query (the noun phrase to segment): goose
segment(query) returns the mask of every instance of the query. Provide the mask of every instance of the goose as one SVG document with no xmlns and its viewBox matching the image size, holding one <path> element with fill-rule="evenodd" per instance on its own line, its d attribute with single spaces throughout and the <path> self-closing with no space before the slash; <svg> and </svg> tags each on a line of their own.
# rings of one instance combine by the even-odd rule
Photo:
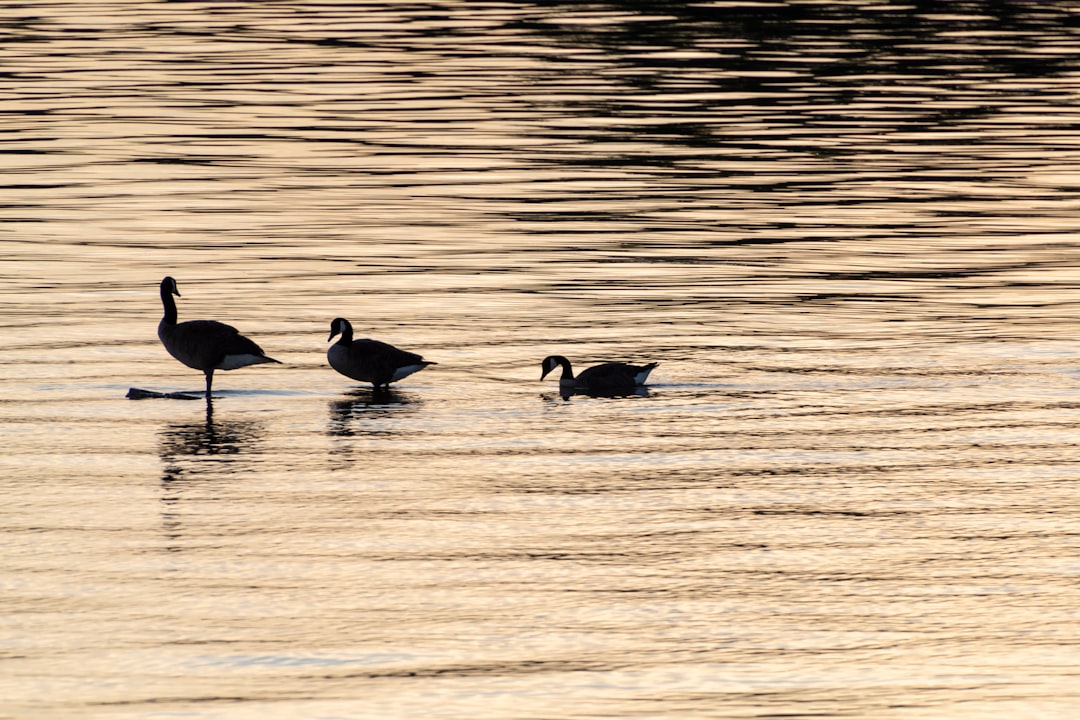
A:
<svg viewBox="0 0 1080 720">
<path fill-rule="evenodd" d="M 541 380 L 559 365 L 563 368 L 560 380 L 560 388 L 567 390 L 578 390 L 598 392 L 611 392 L 623 390 L 630 390 L 645 383 L 649 374 L 659 364 L 655 362 L 640 366 L 617 362 L 606 363 L 588 368 L 575 377 L 569 359 L 559 355 L 551 355 L 542 360 L 542 371 Z"/>
<path fill-rule="evenodd" d="M 423 360 L 421 355 L 402 350 L 384 342 L 370 339 L 353 339 L 353 329 L 348 319 L 336 318 L 331 323 L 329 341 L 340 334 L 340 339 L 329 348 L 327 354 L 328 361 L 332 368 L 344 376 L 363 382 L 370 382 L 375 390 L 388 389 L 390 383 L 400 380 L 437 362 Z"/>
<path fill-rule="evenodd" d="M 176 359 L 188 367 L 204 372 L 206 380 L 206 399 L 210 400 L 214 370 L 231 370 L 254 364 L 281 362 L 267 356 L 255 342 L 239 334 L 237 328 L 214 320 L 195 320 L 177 323 L 177 307 L 172 295 L 180 296 L 175 279 L 167 275 L 160 283 L 160 294 L 164 309 L 164 315 L 158 326 L 158 336 L 167 351 Z"/>
</svg>

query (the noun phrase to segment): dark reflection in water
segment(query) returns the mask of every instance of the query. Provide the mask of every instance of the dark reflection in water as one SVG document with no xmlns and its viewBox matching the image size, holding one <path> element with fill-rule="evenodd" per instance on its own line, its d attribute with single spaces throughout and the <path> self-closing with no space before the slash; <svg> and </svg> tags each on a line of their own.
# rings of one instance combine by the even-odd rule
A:
<svg viewBox="0 0 1080 720">
<path fill-rule="evenodd" d="M 865 241 L 914 235 L 909 216 L 939 217 L 955 235 L 958 218 L 986 211 L 989 198 L 1016 199 L 1017 184 L 1031 179 L 1030 166 L 1047 162 L 1040 146 L 1056 147 L 1075 123 L 1070 95 L 1080 21 L 1069 3 L 962 2 L 865 5 L 861 3 L 617 3 L 559 4 L 560 12 L 527 14 L 516 26 L 562 48 L 543 84 L 550 92 L 533 110 L 552 119 L 534 134 L 550 142 L 527 154 L 535 163 L 573 170 L 600 181 L 633 172 L 626 185 L 604 189 L 605 204 L 587 204 L 555 187 L 513 213 L 522 230 L 542 234 L 575 224 L 574 231 L 633 231 L 626 250 L 658 246 L 765 245 L 806 241 L 815 228 L 854 224 Z M 968 277 L 997 275 L 1005 268 L 968 257 L 919 262 L 917 268 L 891 267 L 892 278 L 911 280 L 962 269 Z M 838 267 L 825 272 L 803 267 L 805 278 L 842 281 L 875 279 L 874 268 Z M 1026 135 L 1031 113 L 1043 113 L 1044 137 Z M 667 255 L 652 262 L 700 262 L 706 258 Z M 1055 191 L 1028 186 L 1024 197 L 1051 197 Z M 983 235 L 1001 235 L 1014 228 L 988 223 Z M 735 220 L 731 209 L 763 209 Z M 846 288 L 830 298 L 859 295 Z M 818 211 L 835 203 L 831 217 Z"/>
<path fill-rule="evenodd" d="M 560 388 L 556 393 L 544 393 L 540 396 L 548 402 L 560 397 L 562 401 L 569 401 L 575 396 L 580 396 L 588 398 L 610 399 L 627 398 L 650 398 L 650 388 L 646 386 L 640 386 L 635 388 L 616 391 L 573 389 Z"/>
<path fill-rule="evenodd" d="M 161 499 L 163 504 L 162 523 L 166 538 L 171 541 L 178 541 L 182 535 L 182 507 L 185 494 L 197 485 L 200 493 L 205 492 L 206 485 L 226 479 L 240 479 L 253 471 L 252 461 L 260 452 L 260 442 L 266 431 L 262 423 L 254 420 L 215 420 L 213 403 L 207 402 L 204 422 L 175 423 L 162 428 L 159 452 L 163 466 Z M 170 545 L 169 550 L 180 549 Z"/>
<path fill-rule="evenodd" d="M 607 56 L 628 58 L 638 63 L 676 68 L 741 67 L 747 72 L 731 81 L 750 88 L 769 84 L 769 77 L 781 76 L 785 52 L 799 55 L 808 74 L 830 77 L 884 69 L 948 71 L 941 61 L 1033 77 L 1063 71 L 1074 64 L 1068 42 L 1080 26 L 1072 2 L 1003 2 L 999 0 L 969 0 L 946 4 L 924 0 L 891 4 L 791 2 L 753 3 L 643 2 L 631 0 L 610 0 L 593 4 L 555 3 L 560 12 L 525 15 L 516 25 L 559 40 L 567 46 L 590 45 L 602 49 Z M 1036 36 L 1043 40 L 1044 60 L 1018 41 Z M 659 48 L 698 52 L 678 56 L 662 55 Z M 833 40 L 827 45 L 807 44 L 815 38 Z M 708 54 L 708 48 L 724 50 Z"/>
<path fill-rule="evenodd" d="M 353 391 L 343 399 L 334 401 L 329 404 L 329 419 L 327 431 L 329 435 L 343 437 L 362 435 L 373 437 L 387 437 L 397 434 L 393 427 L 380 422 L 396 416 L 403 412 L 414 412 L 422 402 L 418 395 L 393 388 L 373 390 L 364 388 Z M 368 420 L 374 421 L 374 425 L 367 425 Z M 354 426 L 363 424 L 362 429 Z"/>
<path fill-rule="evenodd" d="M 215 420 L 213 403 L 207 403 L 204 423 L 178 423 L 167 426 L 162 432 L 161 456 L 166 465 L 166 480 L 176 480 L 187 471 L 183 468 L 173 466 L 180 458 L 207 457 L 223 462 L 229 462 L 232 455 L 239 455 L 251 449 L 264 432 L 262 425 L 255 420 Z"/>
<path fill-rule="evenodd" d="M 862 127 L 867 116 L 816 112 L 823 107 L 848 106 L 855 112 L 892 106 L 904 113 L 893 118 L 895 127 L 931 124 L 997 113 L 995 106 L 968 102 L 997 78 L 1044 78 L 1076 69 L 1074 45 L 1080 24 L 1072 4 L 977 1 L 953 3 L 917 2 L 866 7 L 863 3 L 756 3 L 630 2 L 614 0 L 585 6 L 575 3 L 561 4 L 561 14 L 526 15 L 515 25 L 554 42 L 569 52 L 561 58 L 568 64 L 582 61 L 571 51 L 588 48 L 600 51 L 593 60 L 637 71 L 604 75 L 605 79 L 649 94 L 603 103 L 598 89 L 595 102 L 577 105 L 591 114 L 618 119 L 626 109 L 651 108 L 662 124 L 627 127 L 628 136 L 658 131 L 675 142 L 711 146 L 720 107 L 732 109 L 731 123 L 743 121 L 750 104 L 783 107 L 785 123 L 851 129 Z M 733 93 L 729 96 L 675 96 L 677 92 L 706 86 Z M 948 100 L 960 101 L 947 106 L 928 101 Z"/>
</svg>

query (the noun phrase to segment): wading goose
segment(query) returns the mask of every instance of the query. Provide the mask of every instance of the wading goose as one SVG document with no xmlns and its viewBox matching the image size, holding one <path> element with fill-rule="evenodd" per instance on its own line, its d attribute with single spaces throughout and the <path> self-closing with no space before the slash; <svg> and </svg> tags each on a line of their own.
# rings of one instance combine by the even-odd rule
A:
<svg viewBox="0 0 1080 720">
<path fill-rule="evenodd" d="M 542 362 L 542 371 L 541 380 L 559 365 L 563 368 L 560 378 L 560 388 L 564 390 L 579 390 L 589 392 L 615 392 L 632 389 L 645 383 L 649 374 L 659 364 L 655 362 L 643 366 L 639 366 L 616 362 L 606 363 L 588 368 L 575 377 L 569 360 L 563 356 L 553 355 L 545 358 Z"/>
<path fill-rule="evenodd" d="M 212 320 L 195 320 L 177 323 L 177 308 L 172 295 L 180 296 L 176 282 L 172 277 L 168 276 L 161 281 L 160 294 L 164 309 L 164 316 L 158 325 L 158 336 L 168 353 L 188 367 L 204 372 L 206 380 L 206 399 L 210 399 L 214 370 L 231 370 L 253 364 L 281 362 L 267 356 L 256 343 L 243 336 L 232 326 Z"/>
<path fill-rule="evenodd" d="M 328 349 L 327 356 L 330 366 L 345 377 L 364 382 L 370 382 L 375 390 L 386 389 L 390 384 L 436 363 L 424 360 L 420 355 L 399 349 L 387 343 L 370 339 L 353 339 L 353 329 L 349 321 L 343 318 L 337 318 L 332 321 L 328 342 L 340 334 L 341 338 Z"/>
</svg>

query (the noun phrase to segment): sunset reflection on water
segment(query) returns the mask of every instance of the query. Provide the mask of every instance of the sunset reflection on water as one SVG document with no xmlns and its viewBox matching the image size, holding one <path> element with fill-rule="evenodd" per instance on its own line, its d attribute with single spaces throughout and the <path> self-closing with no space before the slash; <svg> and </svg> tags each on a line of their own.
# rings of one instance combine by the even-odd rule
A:
<svg viewBox="0 0 1080 720">
<path fill-rule="evenodd" d="M 141 717 L 163 712 L 205 717 L 646 717 L 1075 718 L 1080 701 L 1075 685 L 1076 386 L 1077 24 L 1067 3 L 964 3 L 948 13 L 921 5 L 607 3 L 602 5 L 132 2 L 0 6 L 5 114 L 0 282 L 0 496 L 4 500 L 7 666 L 0 692 L 11 717 Z M 284 364 L 217 373 L 214 403 L 124 399 L 128 388 L 199 392 L 203 375 L 172 360 L 155 337 L 163 275 L 181 283 L 180 319 L 213 318 L 236 326 Z M 365 335 L 416 351 L 438 363 L 380 395 L 333 372 L 326 362 L 328 322 L 341 315 Z M 604 360 L 659 363 L 646 390 L 623 397 L 560 396 L 556 380 L 538 381 L 542 358 L 567 355 L 579 369 Z"/>
</svg>

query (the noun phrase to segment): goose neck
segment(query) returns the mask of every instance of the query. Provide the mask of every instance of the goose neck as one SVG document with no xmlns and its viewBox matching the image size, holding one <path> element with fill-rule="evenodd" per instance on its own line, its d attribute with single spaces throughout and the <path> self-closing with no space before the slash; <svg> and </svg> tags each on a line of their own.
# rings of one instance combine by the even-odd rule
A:
<svg viewBox="0 0 1080 720">
<path fill-rule="evenodd" d="M 556 358 L 556 360 L 562 368 L 560 379 L 563 380 L 573 380 L 574 377 L 570 361 L 564 357 L 560 356 Z"/>
<path fill-rule="evenodd" d="M 340 335 L 336 343 L 337 344 L 345 346 L 350 346 L 353 341 L 353 329 L 350 323 L 344 321 L 341 325 L 341 330 Z"/>
<path fill-rule="evenodd" d="M 177 308 L 171 292 L 171 288 L 167 287 L 165 282 L 162 282 L 160 290 L 160 294 L 164 309 L 163 323 L 173 325 L 177 323 Z"/>
</svg>

